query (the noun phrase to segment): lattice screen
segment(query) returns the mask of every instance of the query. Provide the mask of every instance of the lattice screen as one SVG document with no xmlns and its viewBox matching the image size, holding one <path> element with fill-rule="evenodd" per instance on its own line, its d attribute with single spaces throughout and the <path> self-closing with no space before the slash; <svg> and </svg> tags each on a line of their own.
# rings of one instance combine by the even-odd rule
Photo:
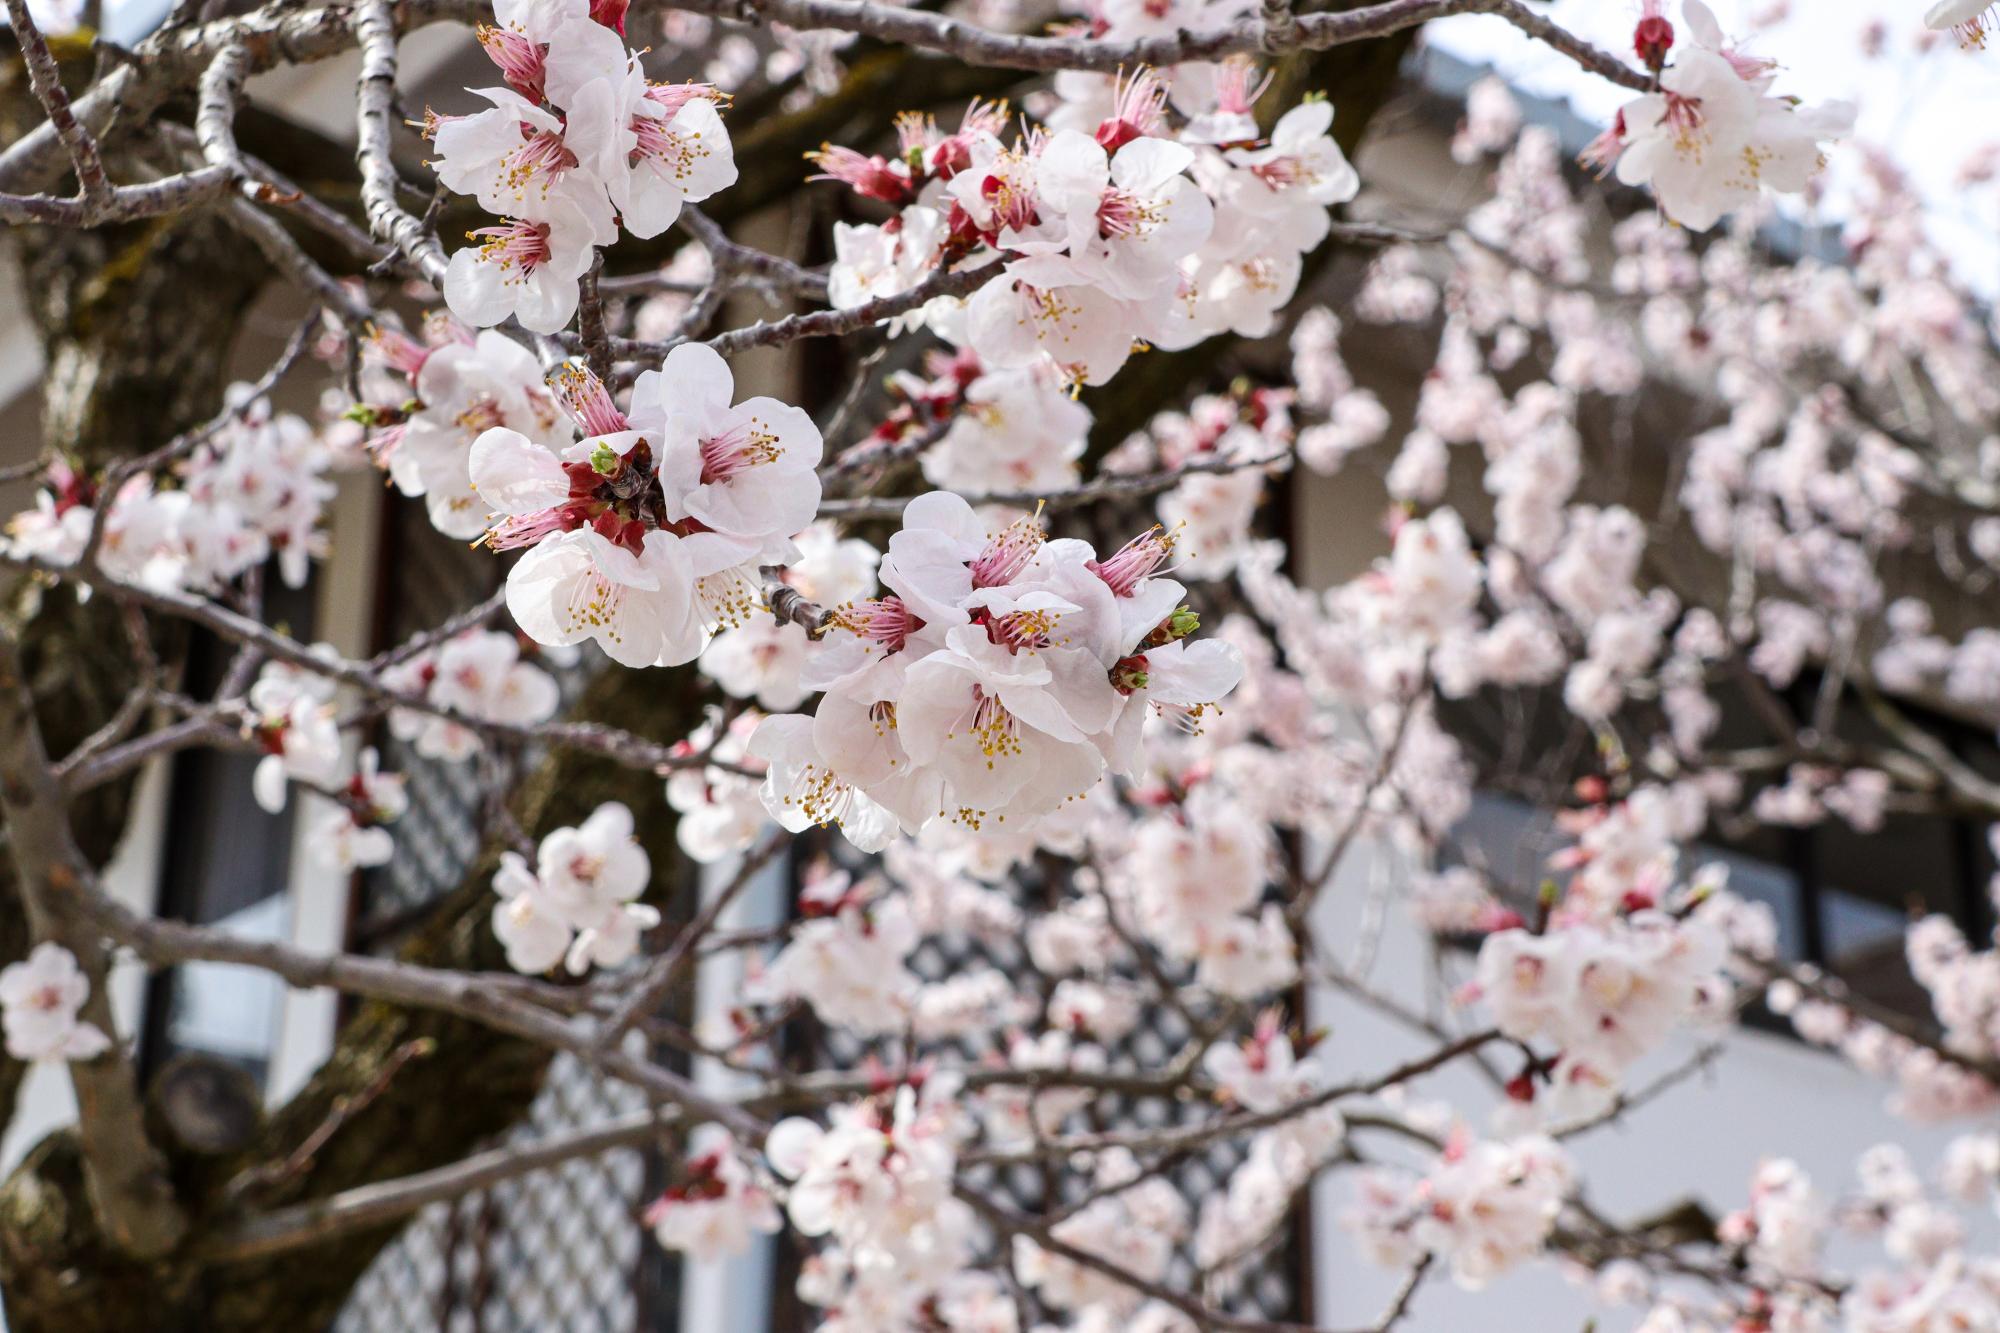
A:
<svg viewBox="0 0 2000 1333">
<path fill-rule="evenodd" d="M 618 1150 L 496 1186 L 493 1190 L 423 1210 L 362 1278 L 336 1326 L 338 1333 L 535 1333 L 556 1329 L 587 1333 L 617 1333 L 678 1328 L 671 1312 L 655 1310 L 644 1322 L 638 1296 L 640 1267 L 657 1249 L 637 1220 L 647 1184 L 647 1165 L 639 1150 Z M 643 1099 L 625 1087 L 597 1079 L 570 1056 L 555 1060 L 545 1089 L 512 1137 L 526 1140 L 587 1125 L 642 1107 Z"/>
<path fill-rule="evenodd" d="M 659 1167 L 635 1148 L 578 1160 L 418 1214 L 365 1274 L 335 1326 L 338 1333 L 516 1333 L 647 1333 L 678 1328 L 671 1267 L 637 1221 Z M 409 774 L 410 811 L 391 828 L 398 842 L 395 858 L 366 878 L 357 934 L 372 947 L 393 947 L 396 926 L 457 885 L 479 851 L 480 810 L 489 790 L 505 778 L 478 765 L 432 763 L 384 735 L 384 768 Z M 389 521 L 402 526 L 387 548 L 397 571 L 383 633 L 389 643 L 441 621 L 491 592 L 498 562 L 431 537 L 421 506 L 397 504 Z M 512 1138 L 531 1139 L 588 1126 L 643 1107 L 643 1098 L 624 1085 L 605 1081 L 565 1054 L 553 1062 L 543 1090 Z M 581 671 L 561 680 L 568 694 L 580 684 Z"/>
</svg>

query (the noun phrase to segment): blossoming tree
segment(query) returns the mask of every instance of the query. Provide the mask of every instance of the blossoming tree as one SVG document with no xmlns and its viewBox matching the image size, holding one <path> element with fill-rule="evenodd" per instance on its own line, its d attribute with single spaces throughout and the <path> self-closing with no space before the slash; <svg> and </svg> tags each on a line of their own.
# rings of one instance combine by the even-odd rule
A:
<svg viewBox="0 0 2000 1333">
<path fill-rule="evenodd" d="M 663 1247 L 710 1259 L 782 1230 L 806 1253 L 798 1293 L 828 1329 L 977 1332 L 1307 1328 L 1246 1311 L 1238 1280 L 1320 1180 L 1343 1190 L 1350 1244 L 1401 1278 L 1376 1331 L 1411 1320 L 1433 1282 L 1475 1289 L 1512 1268 L 1563 1264 L 1649 1333 L 2000 1328 L 2000 1266 L 1972 1252 L 1962 1212 L 1999 1186 L 2000 953 L 1936 914 L 1907 930 L 1921 1009 L 1891 1008 L 1779 950 L 1775 922 L 1703 849 L 1731 831 L 1938 811 L 1982 826 L 2000 816 L 2000 787 L 1941 739 L 1936 708 L 1984 717 L 2000 704 L 1999 636 L 1980 600 L 2000 568 L 2000 354 L 1992 321 L 1930 244 L 1892 162 L 1871 159 L 1837 259 L 1800 258 L 1759 234 L 1776 196 L 1810 192 L 1852 109 L 1804 104 L 1696 0 L 1568 33 L 1519 0 L 1389 0 L 1296 12 L 1288 0 L 900 7 L 871 0 L 391 0 L 174 11 L 136 48 L 89 55 L 68 17 L 7 0 L 15 48 L 0 189 L 47 354 L 43 450 L 11 478 L 37 488 L 0 550 L 11 581 L 0 637 L 0 953 L 9 1100 L 26 1061 L 65 1067 L 80 1111 L 0 1188 L 0 1271 L 14 1328 L 320 1327 L 400 1221 L 425 1205 L 617 1145 L 664 1143 L 677 1167 L 644 1220 Z M 315 952 L 128 910 L 100 877 L 143 767 L 191 748 L 253 752 L 259 806 L 299 805 L 313 856 L 340 872 L 389 862 L 411 794 L 372 748 L 391 736 L 428 760 L 519 774 L 481 810 L 487 856 L 394 956 Z M 1569 1146 L 1657 1097 L 1704 1113 L 1692 1063 L 1641 1076 L 1678 1032 L 1714 1032 L 1755 1004 L 1889 1085 L 1903 1114 L 1967 1124 L 1941 1162 L 1876 1145 L 1852 1182 L 1809 1179 L 1777 1143 L 1737 1197 L 1678 1226 L 1601 1212 Z M 1644 195 L 1584 181 L 1496 82 L 1474 88 L 1453 154 L 1491 169 L 1491 195 L 1457 218 L 1359 217 L 1351 150 L 1418 26 L 1457 13 L 1509 24 L 1632 96 L 1583 162 Z M 115 958 L 238 964 L 365 1001 L 306 1090 L 261 1120 L 190 1126 L 164 1072 L 146 1099 L 105 988 Z M 265 594 L 342 558 L 324 539 L 335 474 L 368 469 L 505 574 L 496 594 L 365 658 L 293 637 Z M 1305 590 L 1266 499 L 1304 470 L 1382 501 L 1389 553 L 1332 590 Z M 251 76 L 359 50 L 354 173 L 246 93 Z M 646 1115 L 494 1149 L 558 1051 L 644 1093 Z M 401 106 L 400 38 L 444 21 L 473 24 L 493 74 L 454 115 Z M 271 271 L 311 303 L 289 346 L 251 382 L 222 387 L 226 333 Z M 1355 1074 L 1305 1000 L 1323 986 L 1364 997 L 1410 1031 L 1402 1057 Z M 1449 1003 L 1413 1009 L 1366 964 L 1389 911 L 1436 935 Z M 1686 430 L 1648 429 L 1648 466 L 1609 467 L 1591 421 L 1653 386 L 1692 402 Z M 1465 819 L 1477 794 L 1517 800 L 1554 841 L 1525 875 L 1481 856 Z M 787 399 L 759 393 L 742 354 L 840 340 L 843 377 Z M 1358 338 L 1400 326 L 1427 347 L 1421 383 L 1371 384 L 1347 359 Z M 779 857 L 802 884 L 783 931 L 728 929 L 730 904 Z M 823 200 L 801 261 L 741 241 L 743 220 L 804 195 Z M 924 979 L 911 956 L 939 938 L 1004 942 L 1021 962 Z M 1165 1178 L 1176 1160 L 1225 1143 L 1238 1164 L 1208 1197 L 1184 1198 Z M 743 978 L 727 1013 L 690 1027 L 672 1002 L 707 968 Z M 1154 1063 L 1116 1052 L 1148 1011 L 1177 1015 L 1187 1041 Z M 803 1030 L 838 1030 L 876 1053 L 864 1067 L 797 1059 Z M 227 647 L 220 683 L 192 693 L 182 666 L 190 633 Z M 1930 24 L 1977 48 L 1991 11 L 1946 0 Z M 1366 904 L 1334 889 L 1361 858 L 1395 870 Z M 273 391 L 302 381 L 326 394 L 315 421 L 277 410 Z M 1424 1081 L 1449 1067 L 1477 1074 L 1481 1096 L 1440 1102 Z M 1039 1210 L 1001 1196 L 996 1169 L 1039 1170 Z M 1331 255 L 1369 254 L 1359 285 L 1327 283 Z M 737 1072 L 730 1092 L 680 1072 L 693 1057 Z M 742 322 L 752 297 L 791 312 Z"/>
</svg>

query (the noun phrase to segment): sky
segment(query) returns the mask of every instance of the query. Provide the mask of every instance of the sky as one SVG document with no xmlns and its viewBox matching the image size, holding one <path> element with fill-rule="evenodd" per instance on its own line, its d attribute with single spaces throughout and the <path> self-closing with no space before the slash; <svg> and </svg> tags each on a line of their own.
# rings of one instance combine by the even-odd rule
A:
<svg viewBox="0 0 2000 1333">
<path fill-rule="evenodd" d="M 1830 208 L 1837 216 L 1842 192 L 1857 175 L 1862 140 L 1883 150 L 1907 172 L 1926 204 L 1933 236 L 1949 249 L 1963 279 L 1985 294 L 2000 292 L 2000 190 L 1992 185 L 1967 190 L 1955 181 L 1961 164 L 1979 148 L 2000 143 L 2000 41 L 1983 50 L 1964 51 L 1948 33 L 1925 45 L 1922 18 L 1926 0 L 1709 0 L 1725 32 L 1752 54 L 1778 59 L 1783 66 L 1773 92 L 1814 102 L 1837 98 L 1853 99 L 1861 108 L 1854 140 L 1829 154 Z M 1586 120 L 1605 125 L 1632 93 L 1589 74 L 1497 17 L 1468 15 L 1433 22 L 1426 40 L 1464 61 L 1489 65 L 1524 92 L 1568 102 Z M 1628 57 L 1639 0 L 1558 0 L 1539 9 L 1576 34 Z M 1863 57 L 1862 33 L 1878 20 L 1886 28 L 1885 54 L 1874 61 Z M 1679 0 L 1668 0 L 1667 16 L 1679 21 Z"/>
</svg>

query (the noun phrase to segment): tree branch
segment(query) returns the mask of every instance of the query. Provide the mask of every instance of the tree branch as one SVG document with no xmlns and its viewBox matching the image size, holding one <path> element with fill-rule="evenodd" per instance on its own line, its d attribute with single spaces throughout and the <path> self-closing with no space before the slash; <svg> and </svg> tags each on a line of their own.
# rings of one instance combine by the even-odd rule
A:
<svg viewBox="0 0 2000 1333">
<path fill-rule="evenodd" d="M 81 1142 L 92 1196 L 104 1234 L 122 1250 L 140 1259 L 162 1256 L 178 1244 L 187 1227 L 160 1155 L 148 1138 L 134 1070 L 119 1041 L 107 987 L 108 960 L 93 934 L 75 919 L 94 876 L 71 839 L 69 819 L 44 746 L 12 631 L 0 632 L 0 810 L 5 814 L 8 847 L 35 936 L 67 946 L 89 979 L 92 990 L 79 1016 L 112 1037 L 112 1048 L 94 1060 L 69 1062 L 68 1069 L 78 1102 Z"/>
</svg>

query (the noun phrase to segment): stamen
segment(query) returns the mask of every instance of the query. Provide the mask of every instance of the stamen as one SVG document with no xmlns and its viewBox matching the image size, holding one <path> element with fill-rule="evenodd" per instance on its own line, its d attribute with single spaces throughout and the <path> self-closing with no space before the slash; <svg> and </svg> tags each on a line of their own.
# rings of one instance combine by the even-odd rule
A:
<svg viewBox="0 0 2000 1333">
<path fill-rule="evenodd" d="M 371 325 L 364 339 L 361 351 L 365 362 L 385 366 L 414 380 L 433 350 L 396 329 L 387 329 Z"/>
<path fill-rule="evenodd" d="M 721 435 L 703 439 L 699 444 L 702 464 L 701 479 L 703 484 L 726 483 L 747 470 L 775 462 L 783 455 L 776 436 L 754 418 L 747 423 L 738 425 Z"/>
<path fill-rule="evenodd" d="M 1019 520 L 991 536 L 980 554 L 969 563 L 974 588 L 988 588 L 1000 586 L 1013 580 L 1030 561 L 1045 539 L 1036 517 L 1030 516 Z"/>
<path fill-rule="evenodd" d="M 572 362 L 564 365 L 550 380 L 550 384 L 567 413 L 586 437 L 609 435 L 631 430 L 630 420 L 616 406 L 603 382 L 585 366 Z"/>
<path fill-rule="evenodd" d="M 1019 610 L 994 617 L 983 608 L 972 614 L 972 623 L 985 627 L 990 642 L 1007 648 L 1016 655 L 1023 650 L 1033 652 L 1052 645 L 1061 621 L 1061 613 L 1049 609 Z"/>
<path fill-rule="evenodd" d="M 524 141 L 521 147 L 510 152 L 502 160 L 507 185 L 519 196 L 533 183 L 539 180 L 543 197 L 562 174 L 578 165 L 578 160 L 565 143 L 561 132 L 540 130 L 524 122 L 520 126 Z"/>
<path fill-rule="evenodd" d="M 1142 67 L 1128 80 L 1120 78 L 1115 86 L 1113 112 L 1098 126 L 1094 138 L 1108 152 L 1114 152 L 1136 138 L 1155 136 L 1164 124 L 1168 91 L 1156 71 Z"/>
<path fill-rule="evenodd" d="M 477 29 L 477 38 L 508 84 L 531 101 L 539 102 L 544 98 L 546 73 L 544 48 L 520 33 L 490 25 L 480 25 Z"/>
<path fill-rule="evenodd" d="M 975 703 L 971 727 L 972 733 L 987 761 L 987 767 L 992 768 L 995 760 L 1019 756 L 1022 752 L 1018 721 L 997 697 L 988 695 L 976 684 L 973 688 Z"/>
<path fill-rule="evenodd" d="M 834 609 L 829 623 L 830 627 L 845 630 L 881 645 L 891 654 L 905 647 L 909 635 L 922 628 L 925 622 L 913 613 L 899 597 L 890 596 L 851 602 Z"/>
<path fill-rule="evenodd" d="M 1139 583 L 1156 572 L 1173 551 L 1177 537 L 1157 525 L 1130 540 L 1108 559 L 1087 561 L 1084 566 L 1097 575 L 1121 598 L 1131 596 Z"/>
<path fill-rule="evenodd" d="M 479 262 L 495 264 L 504 271 L 518 269 L 520 275 L 516 280 L 524 279 L 551 257 L 548 225 L 522 220 L 507 220 L 502 225 L 469 231 L 468 238 L 481 241 Z"/>
<path fill-rule="evenodd" d="M 901 164 L 893 163 L 879 156 L 867 156 L 853 149 L 828 143 L 804 156 L 821 170 L 808 180 L 831 180 L 845 183 L 861 196 L 899 205 L 912 199 L 911 183 L 905 170 L 898 170 Z"/>
<path fill-rule="evenodd" d="M 1105 239 L 1112 239 L 1142 235 L 1160 221 L 1161 215 L 1157 209 L 1137 196 L 1115 188 L 1107 190 L 1100 202 L 1097 216 L 1100 236 Z"/>
</svg>

